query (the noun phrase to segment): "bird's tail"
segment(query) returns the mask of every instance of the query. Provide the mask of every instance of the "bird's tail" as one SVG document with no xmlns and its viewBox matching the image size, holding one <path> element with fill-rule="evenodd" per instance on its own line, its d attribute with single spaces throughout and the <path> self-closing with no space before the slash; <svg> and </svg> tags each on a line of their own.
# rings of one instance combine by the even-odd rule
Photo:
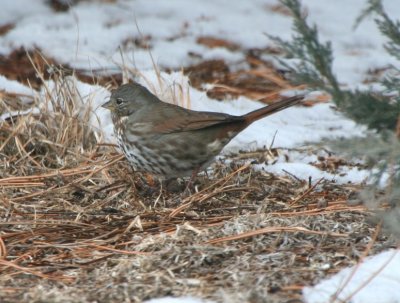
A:
<svg viewBox="0 0 400 303">
<path fill-rule="evenodd" d="M 289 97 L 284 99 L 267 106 L 251 112 L 243 116 L 244 119 L 248 125 L 255 121 L 264 117 L 275 113 L 292 106 L 299 103 L 300 101 L 304 99 L 304 95 L 297 95 L 299 96 Z"/>
</svg>

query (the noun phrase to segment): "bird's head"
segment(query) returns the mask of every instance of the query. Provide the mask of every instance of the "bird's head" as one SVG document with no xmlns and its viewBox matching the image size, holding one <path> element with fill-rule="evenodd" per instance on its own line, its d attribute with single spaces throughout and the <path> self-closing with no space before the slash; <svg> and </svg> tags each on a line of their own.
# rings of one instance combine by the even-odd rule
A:
<svg viewBox="0 0 400 303">
<path fill-rule="evenodd" d="M 110 100 L 102 105 L 102 107 L 110 110 L 112 114 L 118 117 L 123 117 L 128 116 L 152 102 L 160 101 L 160 100 L 143 86 L 137 83 L 127 83 L 129 84 L 124 84 L 119 87 L 111 92 Z"/>
</svg>

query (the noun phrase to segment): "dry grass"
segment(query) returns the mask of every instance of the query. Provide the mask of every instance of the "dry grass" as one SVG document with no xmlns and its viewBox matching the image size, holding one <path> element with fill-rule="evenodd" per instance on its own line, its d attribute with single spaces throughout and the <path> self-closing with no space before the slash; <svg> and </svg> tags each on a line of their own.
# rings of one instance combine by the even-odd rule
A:
<svg viewBox="0 0 400 303">
<path fill-rule="evenodd" d="M 11 116 L 0 124 L 0 301 L 5 302 L 140 302 L 145 299 L 168 295 L 196 295 L 222 302 L 282 302 L 291 298 L 299 298 L 302 286 L 312 284 L 344 267 L 355 264 L 366 254 L 395 245 L 382 234 L 375 236 L 376 226 L 365 219 L 370 215 L 362 205 L 348 205 L 347 200 L 360 188 L 351 185 L 345 186 L 322 180 L 311 188 L 307 183 L 289 176 L 279 177 L 262 171 L 254 172 L 248 162 L 263 161 L 264 150 L 240 155 L 231 163 L 217 162 L 212 179 L 202 175 L 197 181 L 198 191 L 190 196 L 162 191 L 156 185 L 149 191 L 148 179 L 133 173 L 121 155 L 112 147 L 100 144 L 101 137 L 95 135 L 87 124 L 90 108 L 82 107 L 79 94 L 66 84 L 64 77 L 55 77 L 57 94 L 48 92 L 42 99 L 32 100 L 29 106 L 41 106 L 41 111 Z M 21 97 L 7 94 L 7 98 L 0 101 L 0 108 L 9 111 L 12 98 Z"/>
</svg>

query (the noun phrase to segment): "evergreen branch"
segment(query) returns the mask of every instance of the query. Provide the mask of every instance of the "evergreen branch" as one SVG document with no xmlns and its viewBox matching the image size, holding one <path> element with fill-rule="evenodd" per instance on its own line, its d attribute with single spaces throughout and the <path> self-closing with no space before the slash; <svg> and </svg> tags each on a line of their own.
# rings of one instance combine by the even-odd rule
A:
<svg viewBox="0 0 400 303">
<path fill-rule="evenodd" d="M 375 19 L 375 21 L 381 33 L 390 40 L 384 46 L 387 52 L 398 60 L 400 60 L 400 21 L 393 21 L 387 14 L 382 4 L 382 0 L 369 0 L 368 5 L 364 11 L 360 15 L 355 22 L 355 26 L 358 26 L 367 16 L 375 14 L 379 17 Z"/>
<path fill-rule="evenodd" d="M 332 70 L 333 54 L 330 42 L 322 43 L 319 40 L 318 31 L 316 26 L 308 26 L 306 18 L 302 12 L 301 4 L 299 0 L 281 0 L 281 3 L 289 9 L 293 17 L 293 25 L 294 33 L 291 42 L 283 41 L 279 38 L 270 37 L 284 49 L 288 56 L 298 59 L 294 65 L 288 63 L 284 64 L 292 73 L 295 80 L 304 84 L 306 84 L 315 89 L 324 90 L 331 94 L 334 102 L 342 112 L 357 122 L 368 125 L 369 128 L 373 128 L 378 130 L 395 129 L 400 112 L 400 104 L 398 98 L 390 98 L 369 92 L 353 91 L 341 89 L 339 83 Z M 383 22 L 379 27 L 382 32 L 392 39 L 386 50 L 395 52 L 399 49 L 400 35 L 398 36 L 399 23 L 390 21 L 389 17 L 385 14 L 380 0 L 370 0 L 367 8 L 358 19 L 360 21 L 369 14 L 378 11 L 382 17 Z M 388 79 L 383 84 L 387 84 L 387 90 L 395 90 L 394 83 L 398 84 L 400 80 Z M 399 89 L 400 85 L 395 87 Z"/>
<path fill-rule="evenodd" d="M 282 40 L 278 38 L 272 38 L 287 52 L 289 56 L 296 57 L 301 60 L 294 74 L 298 81 L 302 80 L 318 88 L 326 88 L 327 84 L 331 87 L 330 92 L 333 95 L 337 97 L 338 102 L 342 101 L 339 85 L 332 71 L 332 63 L 333 59 L 330 41 L 323 45 L 319 41 L 317 26 L 309 27 L 306 21 L 306 16 L 302 15 L 300 2 L 297 0 L 281 0 L 282 4 L 289 8 L 293 16 L 293 24 L 294 32 L 293 41 L 291 42 L 282 43 Z"/>
</svg>

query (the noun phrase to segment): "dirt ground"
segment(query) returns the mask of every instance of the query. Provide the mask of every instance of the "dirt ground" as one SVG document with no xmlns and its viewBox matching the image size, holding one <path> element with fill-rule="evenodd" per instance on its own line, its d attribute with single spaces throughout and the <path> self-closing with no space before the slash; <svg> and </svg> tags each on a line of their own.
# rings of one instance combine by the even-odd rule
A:
<svg viewBox="0 0 400 303">
<path fill-rule="evenodd" d="M 271 148 L 232 155 L 216 162 L 209 173 L 199 176 L 191 193 L 184 195 L 181 183 L 168 191 L 150 176 L 134 173 L 124 159 L 113 146 L 98 143 L 95 135 L 82 118 L 75 115 L 76 108 L 69 91 L 62 89 L 69 68 L 42 56 L 38 51 L 29 53 L 32 60 L 27 60 L 25 50 L 19 50 L 3 60 L 1 74 L 39 88 L 43 79 L 52 78 L 58 83 L 63 100 L 71 100 L 66 107 L 55 107 L 55 111 L 9 116 L 0 126 L 0 302 L 138 302 L 155 297 L 192 295 L 221 302 L 301 302 L 301 289 L 358 262 L 367 256 L 396 245 L 380 228 L 379 222 L 357 197 L 362 185 L 340 185 L 328 180 L 308 180 L 308 176 L 278 176 L 252 168 L 256 163 L 272 163 L 279 154 L 287 154 L 288 150 Z M 263 50 L 251 51 L 248 56 L 249 69 L 232 72 L 224 62 L 205 62 L 185 69 L 193 85 L 200 88 L 202 83 L 220 83 L 208 93 L 212 98 L 222 99 L 242 95 L 269 103 L 284 89 L 291 88 L 281 71 L 276 71 L 258 56 Z M 27 109 L 42 101 L 8 92 L 1 92 L 0 113 Z M 332 153 L 311 164 L 333 173 L 342 165 L 354 165 Z M 120 75 L 105 77 L 87 77 L 83 71 L 75 71 L 76 76 L 83 81 L 107 84 L 112 87 L 122 83 Z M 57 67 L 57 74 L 45 73 L 47 63 Z M 320 148 L 309 146 L 304 149 L 309 153 L 318 153 Z M 198 43 L 223 43 L 206 37 Z M 46 97 L 55 104 L 60 101 Z"/>
</svg>

